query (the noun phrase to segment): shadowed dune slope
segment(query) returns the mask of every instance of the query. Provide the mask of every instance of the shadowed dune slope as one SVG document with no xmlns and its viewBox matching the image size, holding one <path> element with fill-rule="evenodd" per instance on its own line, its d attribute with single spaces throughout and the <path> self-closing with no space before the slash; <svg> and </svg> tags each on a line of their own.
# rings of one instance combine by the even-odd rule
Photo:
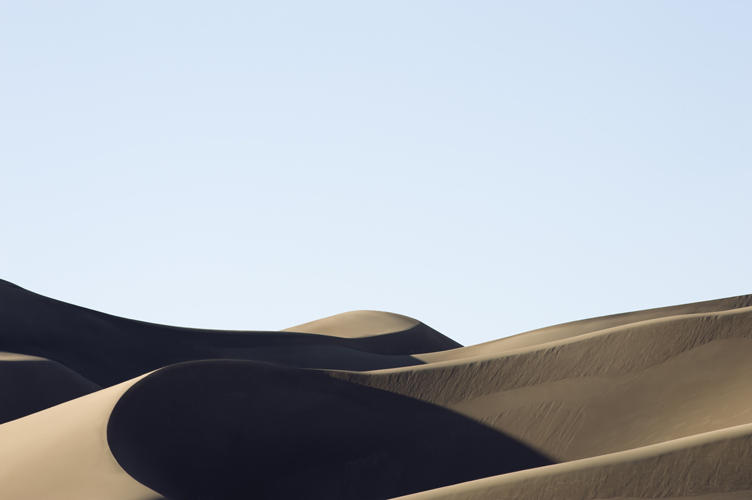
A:
<svg viewBox="0 0 752 500">
<path fill-rule="evenodd" d="M 0 350 L 44 357 L 59 362 L 101 386 L 109 386 L 171 364 L 192 360 L 227 358 L 257 360 L 287 365 L 317 368 L 363 370 L 420 364 L 411 354 L 459 347 L 457 343 L 419 322 L 404 331 L 352 338 L 293 332 L 242 332 L 187 329 L 146 323 L 112 316 L 40 296 L 5 281 L 0 281 Z"/>
<path fill-rule="evenodd" d="M 132 386 L 115 406 L 109 423 L 108 438 L 114 457 L 127 472 L 142 483 L 169 498 L 194 499 L 204 498 L 223 499 L 254 497 L 260 499 L 382 499 L 491 475 L 549 464 L 549 460 L 512 439 L 453 412 L 409 398 L 335 379 L 322 372 L 288 368 L 253 362 L 228 360 L 185 363 L 159 370 Z"/>
<path fill-rule="evenodd" d="M 101 389 L 99 386 L 57 363 L 43 358 L 0 352 L 0 424 L 11 421 Z"/>
</svg>

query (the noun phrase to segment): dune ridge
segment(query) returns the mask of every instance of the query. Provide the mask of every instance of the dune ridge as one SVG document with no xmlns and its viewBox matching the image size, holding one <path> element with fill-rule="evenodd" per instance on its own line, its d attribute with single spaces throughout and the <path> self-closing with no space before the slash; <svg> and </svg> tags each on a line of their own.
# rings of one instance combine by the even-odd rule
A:
<svg viewBox="0 0 752 500">
<path fill-rule="evenodd" d="M 377 311 L 353 311 L 324 318 L 281 330 L 285 331 L 323 335 L 347 338 L 357 338 L 388 334 L 410 330 L 421 323 L 417 320 L 402 315 Z"/>
<path fill-rule="evenodd" d="M 405 331 L 373 336 L 363 335 L 352 338 L 286 331 L 282 332 L 202 330 L 153 324 L 117 317 L 47 298 L 0 280 L 0 301 L 4 306 L 0 311 L 0 350 L 42 357 L 59 362 L 100 386 L 109 386 L 168 365 L 186 361 L 225 358 L 255 360 L 302 367 L 358 370 L 401 366 L 421 363 L 413 354 L 460 347 L 457 343 L 418 321 Z"/>
<path fill-rule="evenodd" d="M 498 353 L 562 340 L 594 332 L 649 320 L 691 314 L 719 312 L 748 307 L 752 306 L 752 294 L 706 301 L 605 316 L 576 321 L 547 327 L 467 347 L 458 352 L 452 353 L 448 358 L 453 359 L 458 356 L 469 357 L 492 353 Z M 441 353 L 428 353 L 421 357 L 428 362 L 440 361 L 446 357 Z"/>
<path fill-rule="evenodd" d="M 655 365 L 683 352 L 714 340 L 752 336 L 752 307 L 707 314 L 695 314 L 655 319 L 584 334 L 572 339 L 566 339 L 506 352 L 472 357 L 457 356 L 456 360 L 448 360 L 412 367 L 343 375 L 347 380 L 401 393 L 437 404 L 453 404 L 470 397 L 573 377 L 606 376 L 621 374 Z"/>
<path fill-rule="evenodd" d="M 16 500 L 309 499 L 387 500 L 496 499 L 682 498 L 728 500 L 752 497 L 752 295 L 620 314 L 557 325 L 465 348 L 414 318 L 380 311 L 353 311 L 273 332 L 201 330 L 156 325 L 112 316 L 53 300 L 0 280 L 0 480 L 0 498 Z"/>
</svg>

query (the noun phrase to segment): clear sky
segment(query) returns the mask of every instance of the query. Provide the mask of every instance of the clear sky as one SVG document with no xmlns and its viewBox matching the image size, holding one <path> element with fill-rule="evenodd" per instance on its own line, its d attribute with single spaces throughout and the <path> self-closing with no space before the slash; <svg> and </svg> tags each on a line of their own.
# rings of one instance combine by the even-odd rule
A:
<svg viewBox="0 0 752 500">
<path fill-rule="evenodd" d="M 351 309 L 387 310 L 415 317 L 467 345 L 561 322 L 614 313 L 752 293 L 752 3 L 745 1 L 440 2 L 52 1 L 0 1 L 0 277 L 42 294 L 112 314 L 172 325 L 233 329 L 279 329 Z"/>
</svg>

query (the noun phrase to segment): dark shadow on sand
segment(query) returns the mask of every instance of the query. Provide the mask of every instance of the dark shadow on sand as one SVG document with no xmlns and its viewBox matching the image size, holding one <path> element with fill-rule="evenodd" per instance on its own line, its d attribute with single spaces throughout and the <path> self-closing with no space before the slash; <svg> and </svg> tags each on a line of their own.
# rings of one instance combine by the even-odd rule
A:
<svg viewBox="0 0 752 500">
<path fill-rule="evenodd" d="M 232 331 L 191 329 L 152 324 L 113 316 L 51 299 L 31 292 L 0 279 L 0 350 L 43 357 L 56 361 L 103 387 L 107 387 L 175 363 L 205 359 L 246 359 L 297 367 L 362 371 L 423 364 L 410 354 L 447 350 L 462 346 L 422 323 L 402 332 L 363 338 L 343 338 L 294 332 Z"/>
<path fill-rule="evenodd" d="M 513 439 L 449 410 L 396 394 L 339 380 L 319 371 L 289 368 L 248 361 L 216 360 L 177 364 L 158 371 L 135 384 L 118 402 L 109 421 L 108 438 L 112 453 L 124 469 L 140 482 L 171 499 L 279 499 L 366 500 L 385 499 L 475 479 L 551 464 L 551 460 Z"/>
<path fill-rule="evenodd" d="M 19 361 L 0 361 L 0 424 L 11 421 L 91 393 L 101 389 L 99 386 L 57 363 L 45 360 Z"/>
</svg>

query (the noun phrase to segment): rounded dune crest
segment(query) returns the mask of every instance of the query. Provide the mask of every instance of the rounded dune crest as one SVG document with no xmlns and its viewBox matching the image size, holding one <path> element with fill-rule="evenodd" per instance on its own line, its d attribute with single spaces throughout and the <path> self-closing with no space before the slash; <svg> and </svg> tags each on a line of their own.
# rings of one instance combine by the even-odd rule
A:
<svg viewBox="0 0 752 500">
<path fill-rule="evenodd" d="M 405 316 L 393 313 L 379 311 L 361 310 L 342 313 L 281 330 L 291 332 L 305 333 L 346 338 L 356 338 L 387 334 L 408 330 L 420 324 L 418 320 Z"/>
</svg>

